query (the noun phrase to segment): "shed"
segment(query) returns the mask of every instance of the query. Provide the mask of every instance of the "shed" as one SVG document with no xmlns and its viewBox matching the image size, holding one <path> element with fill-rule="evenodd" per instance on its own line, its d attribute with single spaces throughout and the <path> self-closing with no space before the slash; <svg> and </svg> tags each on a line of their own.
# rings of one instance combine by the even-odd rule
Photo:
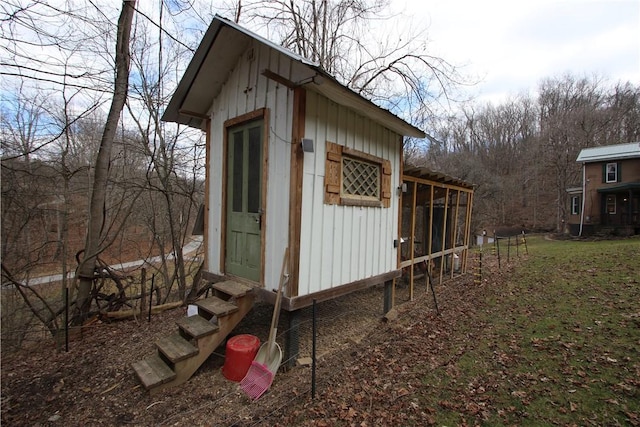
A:
<svg viewBox="0 0 640 427">
<path fill-rule="evenodd" d="M 278 286 L 283 254 L 289 248 L 289 280 L 282 307 L 290 311 L 307 306 L 315 299 L 320 300 L 334 297 L 367 285 L 389 281 L 400 274 L 394 241 L 398 239 L 399 196 L 396 190 L 401 182 L 403 136 L 424 137 L 424 132 L 367 100 L 339 83 L 317 65 L 217 15 L 212 22 L 161 119 L 202 129 L 206 132 L 207 155 L 204 227 L 205 269 L 209 277 L 232 277 L 262 289 L 273 290 Z"/>
<path fill-rule="evenodd" d="M 201 329 L 208 322 L 180 326 L 181 335 L 198 340 L 199 353 L 183 343 L 167 343 L 172 358 L 163 356 L 139 362 L 135 368 L 146 388 L 156 390 L 186 381 L 199 365 L 253 304 L 248 295 L 261 295 L 265 301 L 273 301 L 281 276 L 283 264 L 287 266 L 288 279 L 281 307 L 289 313 L 287 360 L 297 353 L 296 316 L 301 308 L 384 282 L 387 291 L 402 274 L 400 235 L 402 210 L 403 137 L 425 138 L 424 132 L 344 86 L 316 64 L 255 34 L 224 18 L 215 16 L 166 109 L 161 120 L 183 124 L 206 132 L 206 173 L 203 224 L 204 258 L 203 275 L 225 301 L 200 301 L 198 310 L 206 319 L 224 320 L 219 330 L 206 332 L 201 342 L 188 331 Z M 440 255 L 451 254 L 454 247 L 441 247 Z M 191 350 L 183 355 L 172 351 L 178 347 Z M 448 204 L 451 200 L 448 187 L 439 187 L 437 192 L 444 188 Z M 385 292 L 385 309 L 390 307 L 389 292 Z"/>
</svg>

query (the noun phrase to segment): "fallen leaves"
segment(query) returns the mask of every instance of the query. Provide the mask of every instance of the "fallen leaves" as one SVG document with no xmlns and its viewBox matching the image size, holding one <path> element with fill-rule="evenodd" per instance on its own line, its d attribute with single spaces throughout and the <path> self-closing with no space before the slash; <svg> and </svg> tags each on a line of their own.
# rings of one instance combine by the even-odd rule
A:
<svg viewBox="0 0 640 427">
<path fill-rule="evenodd" d="M 607 317 L 600 313 L 579 319 L 552 318 L 553 329 L 535 322 L 553 315 L 556 304 L 576 295 L 550 295 L 551 287 L 540 275 L 538 288 L 519 288 L 507 266 L 480 285 L 470 286 L 461 279 L 437 288 L 441 315 L 436 315 L 429 295 L 397 307 L 398 318 L 389 322 L 376 322 L 351 340 L 337 336 L 352 325 L 348 316 L 343 316 L 334 333 L 322 328 L 322 339 L 335 333 L 336 348 L 322 347 L 318 365 L 318 387 L 316 400 L 309 399 L 309 369 L 300 367 L 281 373 L 261 402 L 248 404 L 225 391 L 211 385 L 220 374 L 215 359 L 182 388 L 161 397 L 151 397 L 132 379 L 126 356 L 144 354 L 141 343 L 174 321 L 169 313 L 162 314 L 164 325 L 147 325 L 149 330 L 128 322 L 96 328 L 96 336 L 68 354 L 36 352 L 12 363 L 13 371 L 3 371 L 2 421 L 8 425 L 43 425 L 55 414 L 55 420 L 69 425 L 134 424 L 300 426 L 461 425 L 579 424 L 607 424 L 596 412 L 613 412 L 629 425 L 640 425 L 638 406 L 632 406 L 640 392 L 640 365 L 634 352 L 640 344 L 637 332 L 623 352 L 608 341 L 606 346 L 597 340 L 617 332 L 619 318 L 629 322 L 624 334 L 633 333 L 638 318 L 637 307 L 622 306 L 622 298 L 610 299 L 621 307 L 621 317 L 607 307 Z M 605 300 L 596 288 L 575 294 L 589 304 L 591 310 Z M 603 397 L 587 406 L 582 398 L 599 394 Z M 540 404 L 551 416 L 538 420 Z M 357 314 L 364 306 L 360 303 L 347 307 Z M 371 306 L 381 306 L 378 293 Z"/>
</svg>

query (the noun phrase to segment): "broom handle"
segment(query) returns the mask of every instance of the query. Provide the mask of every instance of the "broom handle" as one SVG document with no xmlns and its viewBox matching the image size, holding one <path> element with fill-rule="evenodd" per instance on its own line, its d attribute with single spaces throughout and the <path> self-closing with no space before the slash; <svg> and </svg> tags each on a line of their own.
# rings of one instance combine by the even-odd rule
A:
<svg viewBox="0 0 640 427">
<path fill-rule="evenodd" d="M 288 282 L 288 276 L 289 275 L 285 276 L 285 270 L 287 266 L 288 256 L 289 250 L 287 246 L 284 254 L 278 290 L 273 314 L 268 342 L 267 354 L 270 359 L 275 342 L 280 312 L 283 285 L 286 279 Z"/>
</svg>

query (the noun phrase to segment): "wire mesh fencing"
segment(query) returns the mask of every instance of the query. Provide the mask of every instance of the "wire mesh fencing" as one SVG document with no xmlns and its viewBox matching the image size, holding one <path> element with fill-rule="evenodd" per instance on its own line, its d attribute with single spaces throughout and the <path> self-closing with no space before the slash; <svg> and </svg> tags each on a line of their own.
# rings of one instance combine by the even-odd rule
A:
<svg viewBox="0 0 640 427">
<path fill-rule="evenodd" d="M 285 351 L 292 336 L 297 335 L 297 352 L 293 354 L 286 353 L 268 391 L 257 400 L 253 400 L 244 393 L 238 383 L 225 379 L 221 371 L 225 362 L 225 344 L 219 346 L 188 382 L 160 396 L 149 395 L 136 379 L 130 363 L 148 356 L 154 349 L 154 341 L 175 330 L 175 319 L 188 314 L 186 307 L 149 318 L 142 316 L 118 322 L 96 322 L 86 326 L 86 339 L 72 343 L 68 363 L 73 359 L 88 361 L 86 354 L 100 354 L 100 359 L 92 362 L 92 375 L 105 377 L 98 397 L 101 403 L 92 411 L 104 410 L 104 418 L 123 411 L 125 406 L 134 407 L 126 419 L 138 424 L 173 425 L 269 426 L 283 425 L 283 417 L 291 421 L 291 408 L 302 408 L 331 398 L 331 392 L 352 373 L 345 362 L 359 360 L 383 335 L 387 314 L 384 309 L 385 285 L 378 285 L 340 297 L 298 310 L 293 319 L 283 311 L 278 327 L 277 342 Z M 435 283 L 433 291 L 424 277 L 415 281 L 413 292 L 405 279 L 396 279 L 394 297 L 397 308 L 414 298 L 423 308 L 420 315 L 438 316 L 433 292 L 445 316 L 448 304 L 442 304 L 443 293 L 451 282 Z M 273 305 L 258 300 L 253 308 L 234 330 L 234 334 L 255 334 L 263 344 L 268 338 Z M 473 287 L 473 276 L 469 274 L 452 280 L 466 280 Z M 106 404 L 102 397 L 113 395 L 118 403 Z M 64 379 L 69 388 L 74 382 Z M 304 410 L 299 416 L 304 417 Z"/>
<path fill-rule="evenodd" d="M 284 355 L 281 364 L 281 368 L 275 376 L 269 391 L 257 400 L 252 400 L 237 387 L 224 380 L 219 370 L 213 374 L 222 380 L 221 387 L 224 391 L 211 400 L 177 413 L 163 421 L 163 426 L 178 423 L 199 422 L 203 414 L 209 414 L 208 421 L 215 425 L 244 426 L 267 426 L 279 425 L 283 413 L 288 412 L 290 408 L 324 398 L 326 390 L 340 380 L 344 361 L 352 358 L 357 352 L 356 348 L 366 348 L 370 340 L 375 340 L 381 323 L 385 321 L 384 304 L 384 285 L 379 285 L 320 303 L 299 310 L 294 321 L 284 312 L 279 324 L 277 342 L 285 350 L 292 334 L 296 334 L 298 353 Z M 253 311 L 233 332 L 239 334 L 248 333 L 258 335 L 263 343 L 267 339 L 270 314 L 272 306 L 258 302 Z M 409 284 L 404 280 L 397 280 L 395 292 L 396 305 L 409 301 Z M 428 286 L 416 286 L 413 298 L 421 298 L 423 294 L 429 298 L 424 301 L 436 313 Z M 221 346 L 213 357 L 218 359 L 217 369 L 224 363 L 224 346 Z"/>
</svg>

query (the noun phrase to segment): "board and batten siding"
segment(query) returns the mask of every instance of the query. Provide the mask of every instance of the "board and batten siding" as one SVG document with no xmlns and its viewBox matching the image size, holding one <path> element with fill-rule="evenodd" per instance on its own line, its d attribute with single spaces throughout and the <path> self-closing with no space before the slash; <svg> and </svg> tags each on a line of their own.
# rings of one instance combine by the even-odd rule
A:
<svg viewBox="0 0 640 427">
<path fill-rule="evenodd" d="M 223 202 L 222 198 L 224 185 L 223 168 L 224 155 L 223 151 L 224 125 L 225 121 L 266 107 L 269 111 L 269 123 L 265 123 L 269 130 L 268 134 L 266 168 L 267 190 L 263 226 L 265 230 L 264 287 L 268 289 L 277 289 L 284 252 L 288 242 L 290 162 L 293 106 L 293 91 L 281 84 L 267 78 L 261 74 L 262 70 L 268 69 L 294 82 L 305 77 L 304 72 L 308 73 L 301 65 L 263 44 L 253 41 L 241 58 L 219 93 L 214 99 L 210 112 L 211 122 L 211 141 L 209 153 L 209 185 L 208 240 L 207 269 L 213 273 L 222 274 L 225 266 L 221 264 L 221 247 Z"/>
<path fill-rule="evenodd" d="M 302 213 L 300 251 L 299 296 L 307 295 L 392 271 L 397 268 L 397 251 L 392 244 L 397 237 L 398 209 L 399 199 L 395 190 L 399 185 L 399 172 L 401 136 L 370 120 L 312 91 L 307 91 L 305 138 L 314 139 L 314 153 L 304 153 Z M 392 194 L 390 208 L 332 205 L 324 204 L 325 141 L 336 143 L 390 161 L 392 169 L 391 184 Z"/>
</svg>

